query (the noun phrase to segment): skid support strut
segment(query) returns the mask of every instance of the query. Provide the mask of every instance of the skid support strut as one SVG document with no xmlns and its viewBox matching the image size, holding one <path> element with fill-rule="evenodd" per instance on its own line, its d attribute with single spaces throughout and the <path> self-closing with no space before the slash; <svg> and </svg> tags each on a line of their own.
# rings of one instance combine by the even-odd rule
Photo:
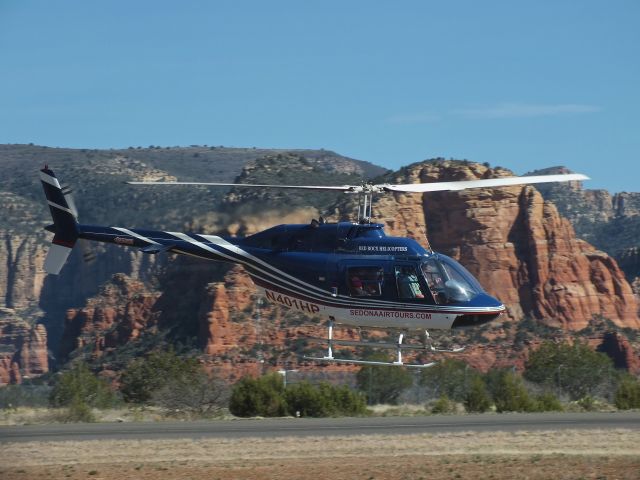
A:
<svg viewBox="0 0 640 480">
<path fill-rule="evenodd" d="M 320 361 L 361 365 L 392 366 L 401 366 L 411 368 L 428 368 L 436 364 L 432 362 L 425 364 L 413 364 L 404 362 L 402 351 L 406 349 L 421 350 L 427 350 L 427 345 L 407 344 L 403 343 L 405 334 L 400 332 L 396 342 L 374 342 L 334 339 L 334 335 L 335 317 L 330 317 L 327 326 L 327 337 L 322 339 L 308 339 L 320 343 L 327 343 L 327 348 L 326 353 L 323 357 L 303 356 L 304 360 Z M 357 347 L 362 346 L 378 348 L 395 349 L 396 355 L 394 361 L 380 361 L 339 358 L 334 357 L 334 346 L 344 346 Z M 433 347 L 428 348 L 433 351 Z"/>
<path fill-rule="evenodd" d="M 333 354 L 333 330 L 335 321 L 334 317 L 330 317 L 328 324 L 328 346 L 327 355 L 323 358 L 326 360 L 332 360 L 334 359 Z"/>
<path fill-rule="evenodd" d="M 404 333 L 400 333 L 398 338 L 396 350 L 396 361 L 393 363 L 396 365 L 403 365 L 402 356 L 402 343 L 404 335 Z"/>
</svg>

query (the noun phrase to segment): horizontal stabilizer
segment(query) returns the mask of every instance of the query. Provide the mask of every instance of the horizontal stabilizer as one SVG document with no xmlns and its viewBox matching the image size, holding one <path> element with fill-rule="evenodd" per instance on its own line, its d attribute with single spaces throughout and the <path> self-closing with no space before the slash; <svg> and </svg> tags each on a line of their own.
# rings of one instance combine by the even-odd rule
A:
<svg viewBox="0 0 640 480">
<path fill-rule="evenodd" d="M 70 253 L 72 249 L 68 247 L 52 243 L 47 254 L 44 264 L 44 269 L 47 273 L 56 275 L 60 272 Z"/>
</svg>

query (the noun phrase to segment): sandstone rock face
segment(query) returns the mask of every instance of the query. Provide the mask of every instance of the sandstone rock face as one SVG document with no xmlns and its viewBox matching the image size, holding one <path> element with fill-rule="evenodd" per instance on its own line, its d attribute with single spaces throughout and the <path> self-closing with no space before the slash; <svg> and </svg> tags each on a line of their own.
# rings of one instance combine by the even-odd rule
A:
<svg viewBox="0 0 640 480">
<path fill-rule="evenodd" d="M 632 284 L 634 279 L 640 277 L 640 246 L 637 247 L 629 248 L 623 251 L 618 257 L 618 259 L 621 269 L 626 273 L 627 277 L 632 279 Z M 640 239 L 637 240 L 640 242 Z"/>
<path fill-rule="evenodd" d="M 378 215 L 387 222 L 388 233 L 396 235 L 408 234 L 424 244 L 421 225 L 427 224 L 433 249 L 451 256 L 466 266 L 489 292 L 502 300 L 508 308 L 510 318 L 517 320 L 530 315 L 570 330 L 584 329 L 594 315 L 602 315 L 622 327 L 640 328 L 636 298 L 614 259 L 576 238 L 571 224 L 560 216 L 554 205 L 548 202 L 531 186 L 515 186 L 496 189 L 485 189 L 456 192 L 436 192 L 423 195 L 396 195 L 395 202 L 382 198 L 378 203 Z M 395 183 L 414 183 L 441 180 L 466 180 L 513 175 L 509 171 L 502 169 L 493 170 L 480 164 L 443 161 L 419 164 L 405 169 L 391 180 Z"/>
<path fill-rule="evenodd" d="M 20 383 L 25 378 L 38 376 L 49 371 L 46 330 L 42 324 L 33 326 L 17 317 L 10 311 L 4 308 L 0 312 L 0 385 Z"/>
<path fill-rule="evenodd" d="M 87 306 L 80 309 L 70 309 L 67 313 L 61 351 L 62 359 L 72 351 L 92 344 L 94 355 L 98 356 L 102 354 L 105 349 L 123 345 L 139 337 L 142 332 L 153 333 L 158 324 L 158 314 L 152 309 L 160 293 L 149 291 L 141 281 L 133 279 L 123 274 L 115 274 L 111 281 L 104 285 L 99 294 L 88 301 Z"/>
<path fill-rule="evenodd" d="M 206 296 L 202 304 L 200 316 L 200 340 L 204 347 L 204 354 L 218 356 L 231 350 L 257 343 L 256 324 L 235 322 L 230 319 L 238 317 L 238 313 L 248 309 L 253 313 L 253 304 L 255 300 L 255 290 L 251 281 L 247 275 L 243 273 L 241 267 L 237 266 L 229 271 L 222 282 L 208 284 Z M 239 343 L 242 337 L 242 344 Z"/>
<path fill-rule="evenodd" d="M 0 231 L 0 265 L 4 266 L 0 270 L 0 308 L 23 309 L 38 303 L 44 283 L 45 273 L 42 268 L 46 254 L 46 250 L 44 242 L 44 235 L 27 235 L 12 231 Z"/>
<path fill-rule="evenodd" d="M 631 217 L 640 215 L 640 192 L 623 192 L 612 194 L 606 190 L 588 189 L 588 182 L 570 182 L 566 184 L 539 184 L 536 188 L 542 193 L 544 197 L 553 201 L 564 216 L 577 223 L 600 223 L 609 221 L 617 217 Z M 564 167 L 553 167 L 528 173 L 534 175 L 574 173 Z"/>
<path fill-rule="evenodd" d="M 640 373 L 640 358 L 635 352 L 628 339 L 616 332 L 607 332 L 603 337 L 601 343 L 597 346 L 597 350 L 607 354 L 613 361 L 616 368 L 628 370 L 631 374 L 636 374 Z"/>
</svg>

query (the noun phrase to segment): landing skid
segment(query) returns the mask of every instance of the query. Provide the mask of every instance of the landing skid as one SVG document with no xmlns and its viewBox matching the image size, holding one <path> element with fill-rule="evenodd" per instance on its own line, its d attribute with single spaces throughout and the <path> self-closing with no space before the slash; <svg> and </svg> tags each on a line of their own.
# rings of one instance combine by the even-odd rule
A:
<svg viewBox="0 0 640 480">
<path fill-rule="evenodd" d="M 409 368 L 428 368 L 437 364 L 437 362 L 431 362 L 423 364 L 404 363 L 402 355 L 402 351 L 407 349 L 418 350 L 441 353 L 458 353 L 463 351 L 464 347 L 452 349 L 442 349 L 434 347 L 431 341 L 429 333 L 425 331 L 424 344 L 407 344 L 403 343 L 404 337 L 404 333 L 399 333 L 397 342 L 393 343 L 389 342 L 372 342 L 352 340 L 337 340 L 333 338 L 334 319 L 331 319 L 328 324 L 328 335 L 326 339 L 322 338 L 309 338 L 308 341 L 319 343 L 327 343 L 327 355 L 320 357 L 302 356 L 306 360 L 333 363 L 340 363 L 362 365 L 391 366 L 403 366 Z M 338 358 L 334 357 L 333 350 L 334 345 L 347 346 L 363 346 L 377 348 L 396 349 L 396 359 L 392 362 L 361 360 L 355 359 Z"/>
<path fill-rule="evenodd" d="M 401 361 L 392 362 L 372 361 L 330 357 L 317 357 L 303 356 L 302 358 L 306 360 L 316 361 L 321 362 L 336 363 L 377 366 L 401 366 L 409 368 L 428 368 L 436 365 L 438 362 L 432 362 L 425 364 L 414 364 L 404 363 Z"/>
</svg>

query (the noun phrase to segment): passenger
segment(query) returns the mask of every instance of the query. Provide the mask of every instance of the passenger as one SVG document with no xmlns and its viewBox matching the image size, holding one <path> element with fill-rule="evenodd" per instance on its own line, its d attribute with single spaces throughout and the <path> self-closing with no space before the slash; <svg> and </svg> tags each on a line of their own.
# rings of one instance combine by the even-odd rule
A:
<svg viewBox="0 0 640 480">
<path fill-rule="evenodd" d="M 358 276 L 354 275 L 350 277 L 350 287 L 352 295 L 358 296 L 362 296 L 367 295 L 363 287 L 363 284 L 361 280 Z"/>
<path fill-rule="evenodd" d="M 424 298 L 424 295 L 421 290 L 418 278 L 414 270 L 409 267 L 404 267 L 398 272 L 397 276 L 400 298 L 407 298 L 411 299 L 416 298 Z"/>
</svg>

